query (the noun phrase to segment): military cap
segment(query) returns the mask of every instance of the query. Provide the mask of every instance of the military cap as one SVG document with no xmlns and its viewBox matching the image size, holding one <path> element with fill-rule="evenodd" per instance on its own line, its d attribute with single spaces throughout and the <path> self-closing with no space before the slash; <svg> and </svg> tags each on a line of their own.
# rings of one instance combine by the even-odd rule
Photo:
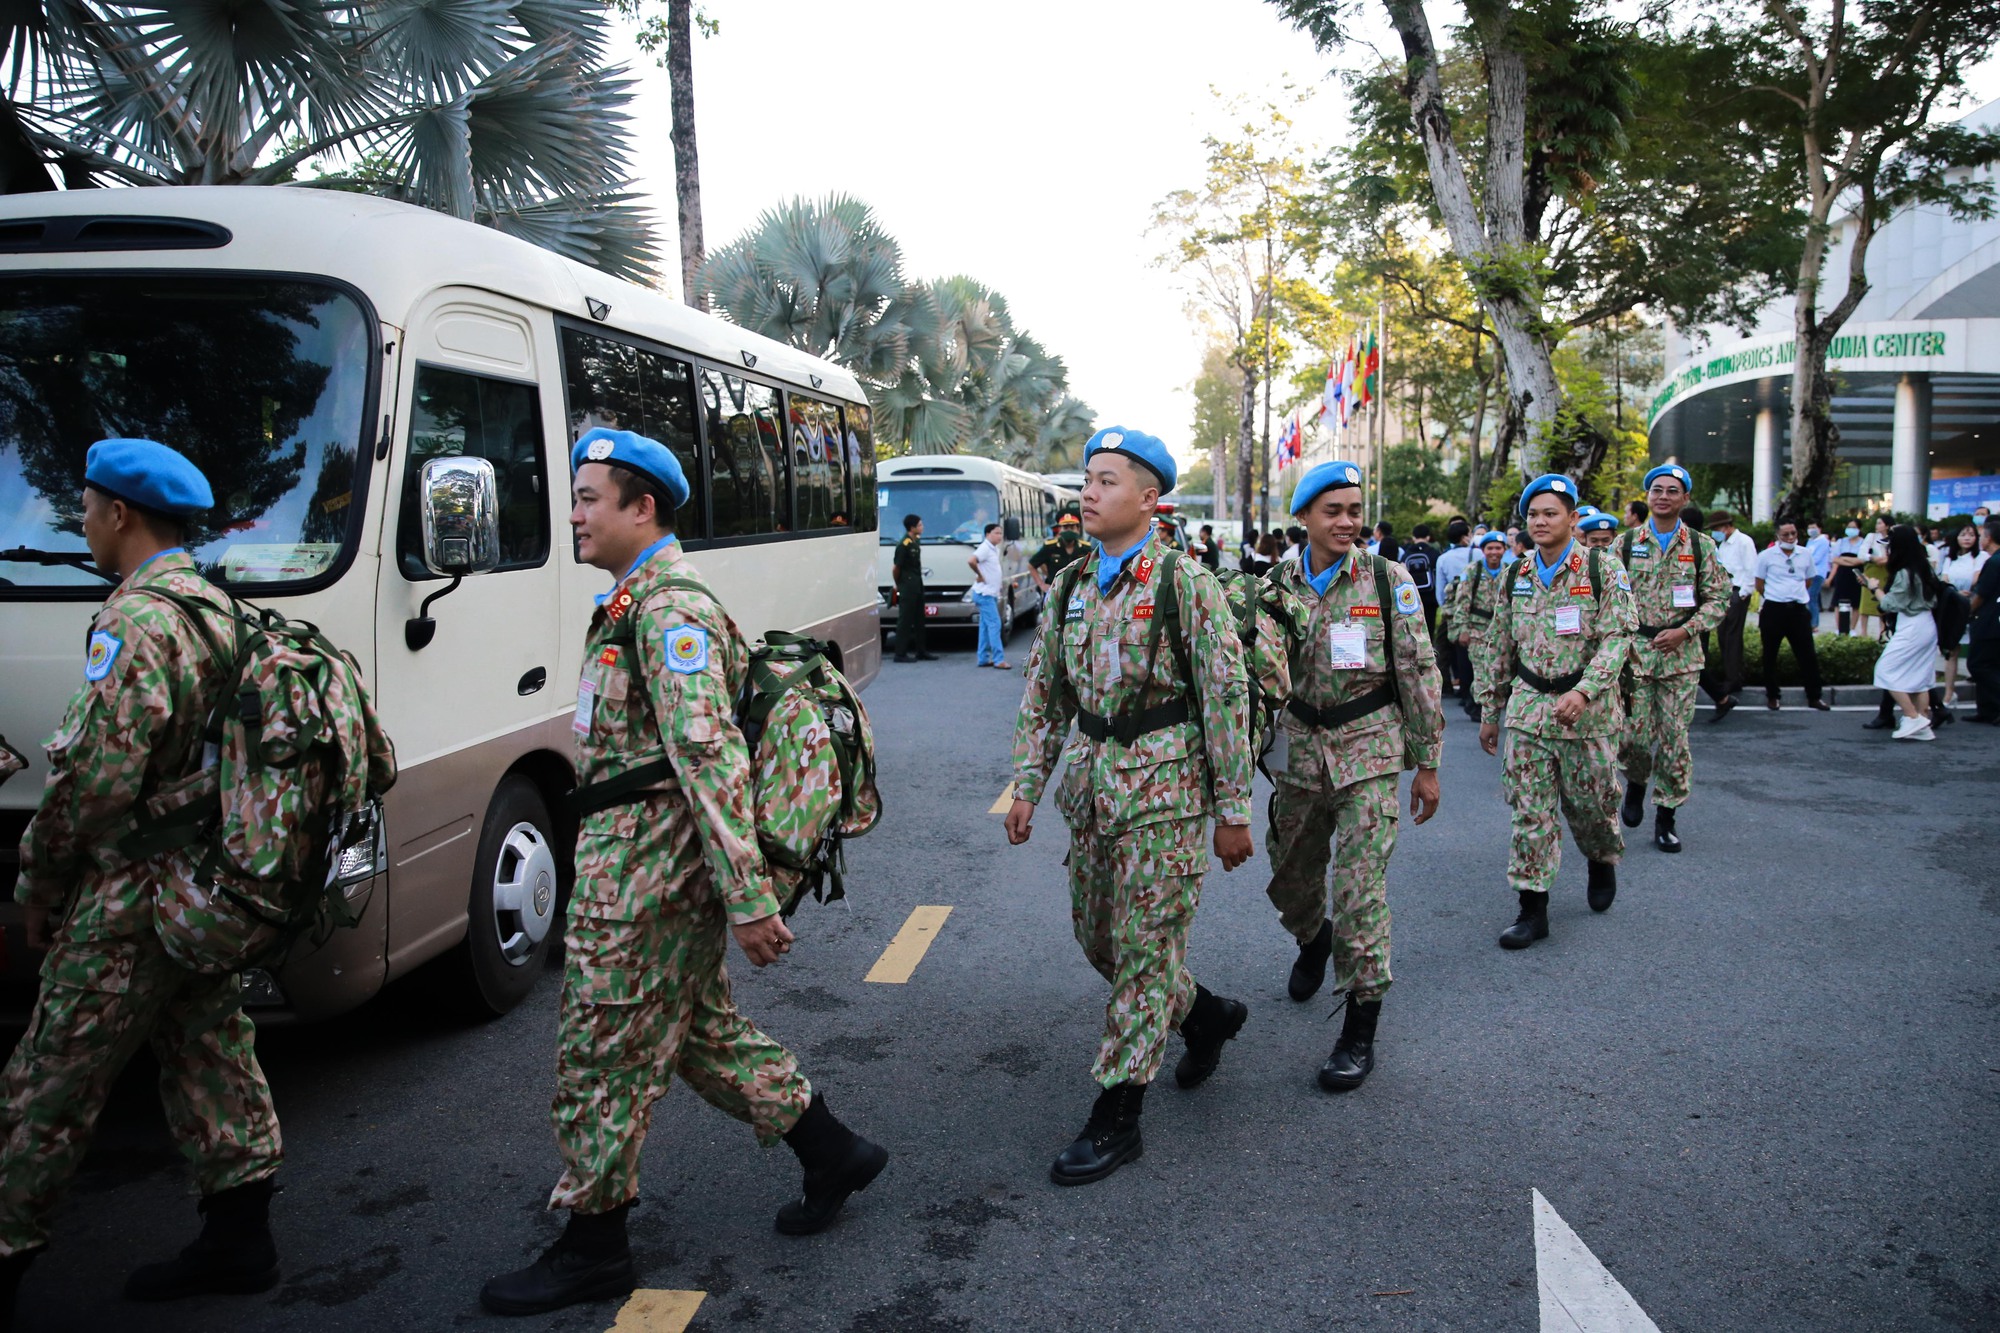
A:
<svg viewBox="0 0 2000 1333">
<path fill-rule="evenodd" d="M 1676 480 L 1684 490 L 1691 492 L 1692 486 L 1690 474 L 1682 467 L 1676 464 L 1668 463 L 1651 469 L 1645 476 L 1642 483 L 1642 487 L 1649 490 L 1654 481 L 1663 477 Z"/>
<path fill-rule="evenodd" d="M 196 517 L 215 505 L 211 486 L 201 471 L 183 455 L 165 445 L 148 439 L 108 438 L 91 445 L 86 455 L 85 483 L 106 494 L 146 510 L 181 519 Z"/>
<path fill-rule="evenodd" d="M 1488 531 L 1481 540 L 1479 544 L 1482 548 L 1488 545 L 1498 545 L 1504 547 L 1508 545 L 1508 538 L 1504 530 L 1494 529 Z"/>
<path fill-rule="evenodd" d="M 1177 479 L 1177 465 L 1162 441 L 1154 436 L 1117 425 L 1097 431 L 1087 442 L 1084 457 L 1086 462 L 1097 453 L 1113 453 L 1127 457 L 1143 466 L 1158 477 L 1163 491 L 1171 491 Z"/>
<path fill-rule="evenodd" d="M 668 447 L 634 432 L 597 427 L 585 432 L 572 447 L 571 461 L 573 474 L 588 462 L 614 463 L 638 473 L 659 485 L 667 492 L 676 508 L 686 503 L 691 493 L 683 466 Z"/>
<path fill-rule="evenodd" d="M 1306 471 L 1294 488 L 1288 512 L 1297 515 L 1324 491 L 1350 486 L 1359 487 L 1362 483 L 1362 470 L 1354 464 L 1343 461 L 1326 461 L 1314 465 Z"/>
<path fill-rule="evenodd" d="M 1058 518 L 1056 525 L 1059 529 L 1066 526 L 1080 526 L 1080 518 L 1077 514 L 1065 513 Z"/>
<path fill-rule="evenodd" d="M 1575 482 L 1566 475 L 1558 473 L 1542 474 L 1530 482 L 1520 497 L 1518 508 L 1521 515 L 1526 516 L 1529 503 L 1535 496 L 1545 493 L 1555 494 L 1566 499 L 1573 511 L 1577 505 L 1577 488 Z"/>
<path fill-rule="evenodd" d="M 1618 517 L 1593 508 L 1587 515 L 1579 511 L 1580 518 L 1577 525 L 1579 530 L 1586 531 L 1607 530 L 1616 531 L 1620 525 Z"/>
</svg>

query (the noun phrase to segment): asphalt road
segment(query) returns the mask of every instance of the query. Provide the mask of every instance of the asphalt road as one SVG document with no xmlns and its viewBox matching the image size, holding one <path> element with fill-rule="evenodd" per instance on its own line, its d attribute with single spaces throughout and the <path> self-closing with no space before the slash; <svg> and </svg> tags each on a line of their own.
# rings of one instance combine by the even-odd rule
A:
<svg viewBox="0 0 2000 1333">
<path fill-rule="evenodd" d="M 1251 1006 L 1251 1021 L 1208 1086 L 1185 1094 L 1164 1077 L 1146 1108 L 1146 1158 L 1097 1186 L 1059 1190 L 1044 1172 L 1086 1116 L 1104 989 L 1069 935 L 1060 819 L 1047 807 L 1027 848 L 1008 848 L 992 806 L 1005 784 L 1021 674 L 973 669 L 967 645 L 947 642 L 944 662 L 888 666 L 866 697 L 877 729 L 888 817 L 850 852 L 851 905 L 801 911 L 799 949 L 772 970 L 734 966 L 738 1004 L 797 1052 L 835 1110 L 892 1151 L 890 1168 L 829 1234 L 802 1240 L 775 1235 L 770 1217 L 797 1185 L 795 1161 L 677 1087 L 656 1109 L 633 1231 L 645 1287 L 706 1292 L 693 1330 L 1537 1329 L 1532 1190 L 1539 1190 L 1662 1330 L 1916 1330 L 2000 1327 L 2000 836 L 2000 734 L 1960 725 L 1933 744 L 1892 744 L 1852 715 L 1741 709 L 1720 727 L 1697 723 L 1697 796 L 1682 814 L 1683 856 L 1633 846 L 1612 913 L 1587 912 L 1580 857 L 1567 849 L 1549 941 L 1516 955 L 1493 942 L 1512 917 L 1497 766 L 1451 707 L 1440 817 L 1404 834 L 1391 873 L 1395 967 L 1374 1076 L 1358 1094 L 1326 1096 L 1312 1078 L 1336 1036 L 1328 996 L 1299 1007 L 1283 994 L 1292 951 L 1264 897 L 1265 860 L 1209 878 L 1190 953 L 1197 976 Z M 116 1299 L 130 1266 L 177 1250 L 196 1225 L 188 1175 L 167 1140 L 147 1069 L 129 1071 L 21 1303 L 24 1329 L 446 1329 L 488 1321 L 475 1304 L 481 1278 L 524 1262 L 559 1229 L 542 1205 L 558 1168 L 548 1125 L 556 988 L 550 976 L 516 1013 L 477 1027 L 444 1017 L 422 977 L 333 1024 L 264 1033 L 260 1046 L 284 1123 L 288 1157 L 274 1216 L 286 1278 L 272 1294 L 145 1309 Z M 861 978 L 917 905 L 953 908 L 908 984 L 865 984 Z M 604 1330 L 620 1313 L 611 1301 L 514 1327 Z"/>
</svg>

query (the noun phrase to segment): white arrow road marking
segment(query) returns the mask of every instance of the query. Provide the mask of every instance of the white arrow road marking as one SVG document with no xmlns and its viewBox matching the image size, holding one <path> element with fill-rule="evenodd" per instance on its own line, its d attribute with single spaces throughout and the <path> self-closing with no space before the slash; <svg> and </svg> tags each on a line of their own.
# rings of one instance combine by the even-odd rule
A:
<svg viewBox="0 0 2000 1333">
<path fill-rule="evenodd" d="M 1534 1212 L 1534 1232 L 1539 1293 L 1541 1333 L 1659 1333 L 1657 1326 L 1538 1191 L 1531 1190 Z"/>
</svg>

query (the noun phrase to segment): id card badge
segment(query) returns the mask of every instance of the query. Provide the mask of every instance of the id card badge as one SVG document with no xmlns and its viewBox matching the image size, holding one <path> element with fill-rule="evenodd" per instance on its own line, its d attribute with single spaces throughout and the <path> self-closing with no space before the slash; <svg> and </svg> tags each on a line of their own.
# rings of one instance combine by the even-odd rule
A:
<svg viewBox="0 0 2000 1333">
<path fill-rule="evenodd" d="M 1329 627 L 1329 667 L 1335 670 L 1364 670 L 1367 666 L 1366 627 L 1354 624 L 1342 624 Z"/>
<path fill-rule="evenodd" d="M 586 678 L 579 682 L 576 709 L 572 724 L 573 732 L 580 737 L 589 735 L 592 727 L 594 716 L 594 708 L 597 695 L 597 683 L 593 680 Z"/>
<path fill-rule="evenodd" d="M 1676 608 L 1692 608 L 1696 606 L 1694 585 L 1688 584 L 1674 584 L 1672 588 L 1672 606 Z"/>
<path fill-rule="evenodd" d="M 1553 612 L 1555 633 L 1559 636 L 1567 636 L 1580 635 L 1582 628 L 1582 608 L 1571 605 L 1558 607 Z"/>
</svg>

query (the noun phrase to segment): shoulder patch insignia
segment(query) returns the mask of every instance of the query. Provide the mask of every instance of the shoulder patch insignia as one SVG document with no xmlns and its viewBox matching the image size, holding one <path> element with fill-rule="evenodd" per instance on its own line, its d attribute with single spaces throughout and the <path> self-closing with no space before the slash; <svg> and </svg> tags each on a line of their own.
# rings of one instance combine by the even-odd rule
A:
<svg viewBox="0 0 2000 1333">
<path fill-rule="evenodd" d="M 122 639 L 107 632 L 97 631 L 90 635 L 84 673 L 86 681 L 93 682 L 101 681 L 109 675 L 122 648 Z"/>
<path fill-rule="evenodd" d="M 698 626 L 684 625 L 671 628 L 665 636 L 666 664 L 669 671 L 685 675 L 697 673 L 707 668 L 709 657 L 709 642 L 707 630 Z"/>
<path fill-rule="evenodd" d="M 1624 568 L 1620 567 L 1615 570 L 1614 579 L 1616 585 L 1621 591 L 1631 591 L 1631 583 L 1629 575 Z"/>
<path fill-rule="evenodd" d="M 1413 584 L 1403 584 L 1397 588 L 1395 595 L 1398 610 L 1405 615 L 1413 615 L 1419 613 L 1421 609 L 1420 594 Z"/>
</svg>

